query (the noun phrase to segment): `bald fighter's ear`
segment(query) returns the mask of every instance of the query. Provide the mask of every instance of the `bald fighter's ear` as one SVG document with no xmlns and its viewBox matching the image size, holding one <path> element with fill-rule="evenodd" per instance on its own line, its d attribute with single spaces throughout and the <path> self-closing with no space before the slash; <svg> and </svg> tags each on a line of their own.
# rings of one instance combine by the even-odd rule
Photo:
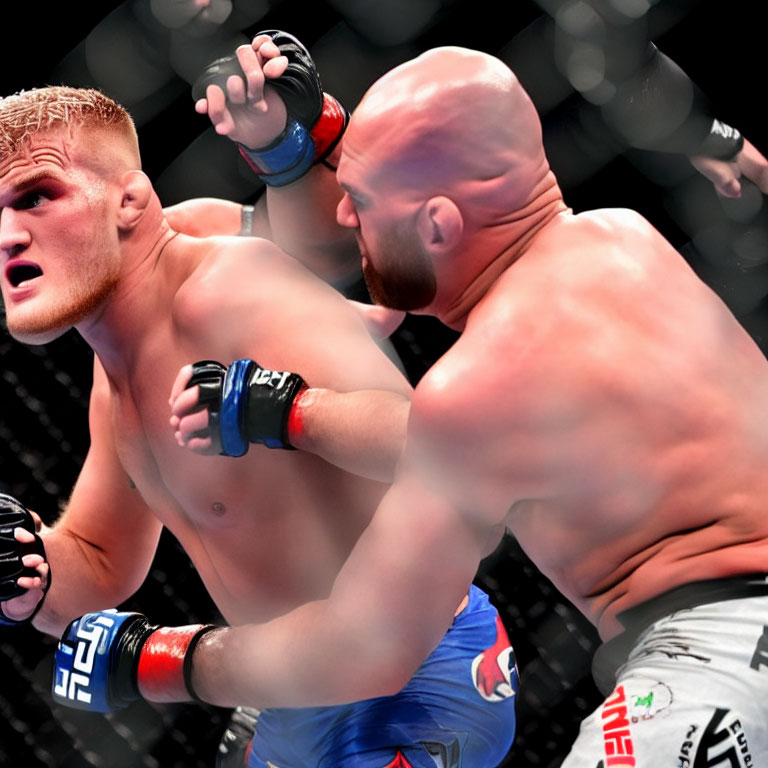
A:
<svg viewBox="0 0 768 768">
<path fill-rule="evenodd" d="M 442 196 L 438 196 L 429 199 L 418 213 L 417 227 L 420 238 L 425 248 L 436 254 L 440 254 L 450 251 L 458 244 L 463 232 L 463 217 L 457 205 L 449 198 Z"/>
<path fill-rule="evenodd" d="M 122 229 L 127 230 L 133 228 L 141 218 L 150 201 L 152 193 L 152 186 L 150 180 L 142 171 L 132 170 L 123 174 L 120 181 L 120 186 L 122 194 L 120 208 L 118 212 L 118 226 Z"/>
</svg>

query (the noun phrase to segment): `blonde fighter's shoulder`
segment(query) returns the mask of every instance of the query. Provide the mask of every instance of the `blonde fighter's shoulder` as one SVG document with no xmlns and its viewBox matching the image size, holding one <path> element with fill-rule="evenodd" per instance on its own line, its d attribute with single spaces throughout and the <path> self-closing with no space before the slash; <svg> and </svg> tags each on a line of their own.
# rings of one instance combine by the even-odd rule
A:
<svg viewBox="0 0 768 768">
<path fill-rule="evenodd" d="M 298 372 L 317 386 L 342 391 L 357 389 L 393 389 L 404 392 L 410 390 L 403 376 L 372 339 L 360 315 L 341 293 L 323 281 L 297 260 L 269 241 L 258 238 L 215 237 L 204 240 L 188 238 L 196 252 L 189 258 L 192 265 L 175 295 L 171 312 L 175 342 L 194 359 L 234 360 L 249 357 L 268 368 Z"/>
<path fill-rule="evenodd" d="M 308 279 L 311 273 L 294 258 L 290 256 L 269 240 L 260 237 L 214 236 L 203 238 L 193 238 L 178 236 L 184 238 L 181 244 L 184 249 L 184 261 L 188 271 L 180 290 L 183 299 L 190 293 L 201 299 L 210 293 L 220 297 L 223 290 L 237 298 L 241 289 L 244 294 L 253 296 L 253 290 L 269 291 L 274 284 L 286 279 L 295 280 Z"/>
<path fill-rule="evenodd" d="M 334 290 L 314 276 L 309 270 L 270 241 L 259 237 L 214 236 L 206 238 L 185 238 L 183 245 L 186 252 L 185 262 L 187 271 L 174 298 L 173 307 L 174 320 L 180 327 L 191 331 L 207 329 L 214 318 L 235 317 L 239 312 L 257 313 L 262 309 L 274 308 L 276 304 L 301 301 L 311 296 L 333 294 Z"/>
</svg>

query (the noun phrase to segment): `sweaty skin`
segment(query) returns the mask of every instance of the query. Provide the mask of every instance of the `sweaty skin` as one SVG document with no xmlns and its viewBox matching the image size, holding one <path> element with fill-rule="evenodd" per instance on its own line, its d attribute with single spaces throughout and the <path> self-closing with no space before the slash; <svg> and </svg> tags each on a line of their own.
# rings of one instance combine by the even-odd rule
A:
<svg viewBox="0 0 768 768">
<path fill-rule="evenodd" d="M 338 222 L 354 231 L 369 284 L 392 307 L 436 316 L 462 335 L 418 384 L 412 399 L 407 438 L 394 481 L 338 575 L 328 598 L 307 604 L 264 625 L 217 633 L 204 638 L 195 653 L 192 684 L 205 700 L 222 705 L 249 696 L 254 707 L 270 702 L 289 679 L 300 688 L 279 698 L 296 706 L 316 695 L 335 702 L 352 689 L 361 697 L 401 686 L 440 639 L 481 560 L 508 527 L 541 569 L 593 621 L 606 641 L 622 630 L 616 614 L 678 585 L 701 579 L 764 571 L 768 555 L 768 527 L 763 510 L 768 486 L 768 366 L 758 348 L 722 303 L 649 223 L 631 210 L 603 210 L 575 215 L 566 205 L 543 150 L 539 117 L 514 75 L 499 59 L 462 48 L 435 49 L 385 75 L 370 89 L 350 119 L 336 176 L 344 193 L 337 210 Z M 232 674 L 221 659 L 250 654 L 246 674 Z"/>
<path fill-rule="evenodd" d="M 407 504 L 415 510 L 432 494 L 477 525 L 508 527 L 537 566 L 597 625 L 604 640 L 621 631 L 616 614 L 678 585 L 697 580 L 764 571 L 768 557 L 768 523 L 764 511 L 768 482 L 768 366 L 761 352 L 718 297 L 703 284 L 669 243 L 643 217 L 629 210 L 599 210 L 575 215 L 566 207 L 544 156 L 538 116 L 513 74 L 495 58 L 444 48 L 401 66 L 375 84 L 356 111 L 346 135 L 337 177 L 347 194 L 339 206 L 339 222 L 355 228 L 365 258 L 383 272 L 392 265 L 377 237 L 397 217 L 412 216 L 417 237 L 423 210 L 429 223 L 424 236 L 437 286 L 434 300 L 417 311 L 434 315 L 462 332 L 460 339 L 420 382 L 413 401 L 408 441 L 396 482 L 376 516 L 389 508 L 400 484 L 411 486 Z M 431 168 L 428 180 L 421 182 L 413 167 Z M 424 143 L 415 138 L 432 125 Z"/>
<path fill-rule="evenodd" d="M 233 624 L 267 620 L 307 601 L 326 596 L 344 560 L 370 519 L 387 485 L 332 464 L 329 458 L 355 470 L 366 453 L 386 467 L 378 474 L 390 474 L 400 449 L 410 393 L 409 384 L 373 342 L 357 312 L 340 295 L 266 240 L 255 238 L 194 238 L 174 233 L 165 222 L 159 200 L 122 137 L 74 127 L 38 132 L 22 150 L 0 156 L 0 267 L 8 330 L 21 341 L 42 344 L 74 326 L 96 353 L 89 417 L 91 446 L 64 515 L 45 535 L 46 552 L 56 577 L 34 625 L 58 635 L 69 620 L 90 610 L 114 606 L 131 595 L 146 577 L 163 525 L 184 547 L 225 619 Z M 213 356 L 226 362 L 248 356 L 277 370 L 299 370 L 309 383 L 338 389 L 344 420 L 354 425 L 358 411 L 373 439 L 348 446 L 335 441 L 324 458 L 302 451 L 271 451 L 258 445 L 241 459 L 199 456 L 178 448 L 168 424 L 170 387 L 178 370 L 189 361 Z M 116 153 L 98 151 L 107 140 Z"/>
</svg>

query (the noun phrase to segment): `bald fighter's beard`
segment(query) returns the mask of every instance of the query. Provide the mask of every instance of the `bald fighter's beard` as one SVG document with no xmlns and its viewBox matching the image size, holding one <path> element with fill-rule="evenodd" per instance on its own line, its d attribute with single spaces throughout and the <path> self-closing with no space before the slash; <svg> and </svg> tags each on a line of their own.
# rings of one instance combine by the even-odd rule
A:
<svg viewBox="0 0 768 768">
<path fill-rule="evenodd" d="M 377 261 L 388 266 L 378 269 L 374 267 L 369 256 L 363 267 L 364 278 L 372 301 L 377 304 L 401 311 L 411 311 L 427 307 L 436 295 L 436 279 L 428 258 L 413 233 L 406 232 L 404 227 L 395 226 L 381 238 L 378 250 Z"/>
</svg>

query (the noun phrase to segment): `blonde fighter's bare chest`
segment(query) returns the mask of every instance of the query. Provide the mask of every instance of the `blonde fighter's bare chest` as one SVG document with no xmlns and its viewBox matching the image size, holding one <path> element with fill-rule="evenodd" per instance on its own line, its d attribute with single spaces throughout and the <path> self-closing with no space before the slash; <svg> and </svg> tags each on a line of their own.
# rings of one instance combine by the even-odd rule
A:
<svg viewBox="0 0 768 768">
<path fill-rule="evenodd" d="M 384 485 L 345 473 L 310 454 L 252 446 L 244 457 L 200 456 L 177 445 L 172 433 L 167 393 L 136 385 L 130 396 L 113 396 L 113 417 L 116 445 L 121 463 L 156 516 L 176 537 L 191 558 L 211 594 L 229 620 L 263 620 L 306 601 L 325 595 L 360 533 L 368 523 L 384 490 Z"/>
</svg>

